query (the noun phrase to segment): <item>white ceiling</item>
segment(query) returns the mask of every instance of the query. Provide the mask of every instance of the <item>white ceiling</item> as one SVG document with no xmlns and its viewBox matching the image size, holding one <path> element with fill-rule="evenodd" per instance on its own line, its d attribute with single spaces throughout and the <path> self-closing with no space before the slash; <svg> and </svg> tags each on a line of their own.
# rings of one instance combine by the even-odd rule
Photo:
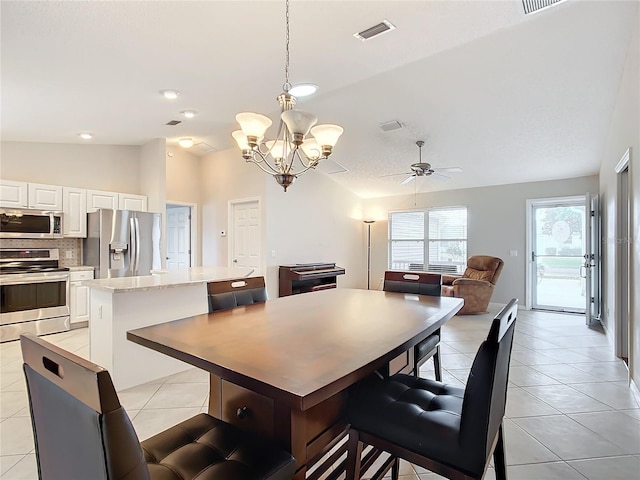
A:
<svg viewBox="0 0 640 480">
<path fill-rule="evenodd" d="M 321 86 L 318 94 L 299 101 L 299 108 L 316 113 L 320 123 L 338 123 L 346 129 L 331 157 L 350 170 L 330 177 L 363 197 L 452 189 L 573 177 L 598 173 L 634 22 L 638 22 L 638 1 L 569 0 L 532 15 L 524 15 L 521 0 L 479 1 L 291 1 L 291 83 L 312 82 Z M 51 2 L 1 1 L 1 135 L 3 141 L 81 143 L 78 132 L 92 131 L 98 144 L 141 145 L 156 137 L 166 137 L 171 145 L 181 137 L 191 137 L 221 151 L 234 145 L 229 133 L 237 128 L 235 113 L 249 110 L 277 116 L 276 98 L 284 81 L 284 1 Z M 426 177 L 402 187 L 403 176 L 378 178 L 382 175 L 405 172 L 418 160 L 417 139 L 426 140 L 422 159 L 437 167 L 461 166 L 465 172 L 452 174 L 449 183 Z M 398 29 L 362 43 L 351 35 L 387 19 Z M 380 131 L 377 124 L 398 119 L 406 128 L 389 132 Z M 182 95 L 174 102 L 163 99 L 160 89 L 176 88 Z M 197 109 L 198 115 L 192 120 L 181 119 L 180 110 Z M 172 119 L 184 120 L 180 126 L 165 126 Z"/>
</svg>

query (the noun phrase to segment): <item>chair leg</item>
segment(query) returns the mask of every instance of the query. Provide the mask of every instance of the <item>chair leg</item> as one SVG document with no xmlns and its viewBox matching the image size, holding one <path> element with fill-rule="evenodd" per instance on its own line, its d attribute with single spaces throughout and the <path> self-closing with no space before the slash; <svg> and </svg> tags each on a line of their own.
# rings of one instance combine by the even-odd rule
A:
<svg viewBox="0 0 640 480">
<path fill-rule="evenodd" d="M 433 356 L 435 375 L 437 381 L 442 381 L 442 374 L 440 354 L 440 346 L 439 343 L 436 347 L 436 351 L 434 355 Z"/>
<path fill-rule="evenodd" d="M 493 455 L 494 457 L 494 464 L 496 480 L 507 480 L 506 462 L 503 433 L 503 425 L 501 424 L 499 428 L 498 434 L 498 438 L 496 444 Z"/>
<path fill-rule="evenodd" d="M 399 478 L 400 462 L 400 458 L 396 457 L 391 469 L 391 476 L 392 480 L 398 480 Z"/>
<path fill-rule="evenodd" d="M 362 444 L 359 440 L 359 434 L 357 430 L 351 429 L 349 432 L 346 468 L 346 480 L 359 480 L 361 475 L 360 469 L 361 469 Z"/>
</svg>

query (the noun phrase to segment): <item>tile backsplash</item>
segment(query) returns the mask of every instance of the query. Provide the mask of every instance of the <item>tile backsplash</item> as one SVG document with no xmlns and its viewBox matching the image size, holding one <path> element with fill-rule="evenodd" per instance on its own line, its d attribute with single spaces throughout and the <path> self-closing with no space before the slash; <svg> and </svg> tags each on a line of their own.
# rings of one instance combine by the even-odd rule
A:
<svg viewBox="0 0 640 480">
<path fill-rule="evenodd" d="M 0 239 L 0 248 L 28 249 L 39 248 L 55 248 L 59 249 L 60 261 L 59 259 L 60 266 L 69 267 L 82 265 L 82 238 L 63 238 L 61 239 Z M 71 259 L 66 257 L 69 251 Z"/>
</svg>

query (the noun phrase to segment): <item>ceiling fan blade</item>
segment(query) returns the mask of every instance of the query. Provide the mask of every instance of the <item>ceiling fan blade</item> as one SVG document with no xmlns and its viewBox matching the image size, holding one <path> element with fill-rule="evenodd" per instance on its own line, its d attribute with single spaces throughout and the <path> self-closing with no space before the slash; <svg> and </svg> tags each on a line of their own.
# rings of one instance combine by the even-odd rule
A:
<svg viewBox="0 0 640 480">
<path fill-rule="evenodd" d="M 437 180 L 442 181 L 446 181 L 450 180 L 451 177 L 447 176 L 437 172 L 434 172 L 430 175 L 433 177 Z"/>
<path fill-rule="evenodd" d="M 378 176 L 378 178 L 394 176 L 405 175 L 412 175 L 412 172 L 402 172 L 404 173 L 387 174 Z"/>
<path fill-rule="evenodd" d="M 316 168 L 317 169 L 329 175 L 341 173 L 348 172 L 348 169 L 339 163 L 334 160 L 330 159 L 322 159 L 318 164 Z"/>
<path fill-rule="evenodd" d="M 437 172 L 454 173 L 459 173 L 463 171 L 464 170 L 460 167 L 444 167 L 442 168 L 437 168 L 433 169 Z"/>
<path fill-rule="evenodd" d="M 416 176 L 415 175 L 411 175 L 408 177 L 399 184 L 404 185 L 409 183 L 413 180 L 414 180 Z"/>
</svg>

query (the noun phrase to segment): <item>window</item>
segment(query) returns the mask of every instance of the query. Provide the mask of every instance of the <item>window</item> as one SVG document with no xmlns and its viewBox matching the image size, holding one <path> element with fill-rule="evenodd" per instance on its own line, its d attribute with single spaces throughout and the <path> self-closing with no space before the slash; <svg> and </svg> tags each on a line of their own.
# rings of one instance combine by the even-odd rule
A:
<svg viewBox="0 0 640 480">
<path fill-rule="evenodd" d="M 389 269 L 402 270 L 430 271 L 448 273 L 462 273 L 466 265 L 467 253 L 467 207 L 445 207 L 421 210 L 389 213 Z"/>
</svg>

